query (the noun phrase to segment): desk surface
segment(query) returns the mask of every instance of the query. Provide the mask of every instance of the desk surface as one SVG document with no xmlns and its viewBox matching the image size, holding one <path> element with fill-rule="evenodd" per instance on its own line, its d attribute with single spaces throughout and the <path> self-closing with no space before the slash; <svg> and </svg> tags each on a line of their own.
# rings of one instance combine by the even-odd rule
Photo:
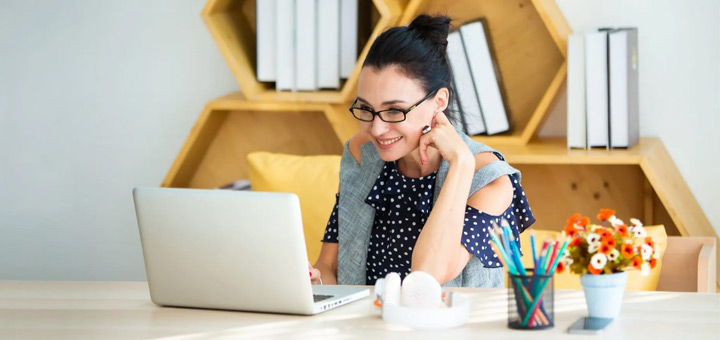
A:
<svg viewBox="0 0 720 340">
<path fill-rule="evenodd" d="M 458 339 L 527 339 L 530 334 L 538 339 L 587 339 L 591 338 L 624 339 L 720 339 L 720 294 L 708 293 L 626 292 L 621 316 L 602 334 L 593 336 L 568 334 L 566 330 L 577 319 L 587 314 L 583 291 L 560 290 L 556 292 L 555 309 L 555 329 L 539 331 L 509 330 L 506 325 L 507 297 L 505 289 L 457 289 L 471 300 L 471 315 L 466 326 L 451 330 L 418 332 L 387 324 L 381 319 L 379 310 L 372 306 L 369 298 L 314 316 L 295 316 L 224 311 L 158 307 L 150 301 L 146 282 L 42 282 L 0 281 L 0 338 L 24 339 L 28 338 L 79 339 L 140 339 L 169 337 L 177 339 L 234 339 L 239 338 L 316 339 L 394 339 L 400 338 L 427 339 L 447 338 Z"/>
</svg>

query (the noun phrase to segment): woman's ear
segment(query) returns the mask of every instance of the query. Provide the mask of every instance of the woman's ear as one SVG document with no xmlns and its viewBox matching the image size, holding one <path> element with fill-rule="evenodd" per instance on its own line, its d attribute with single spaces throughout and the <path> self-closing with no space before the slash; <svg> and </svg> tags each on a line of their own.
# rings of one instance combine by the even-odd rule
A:
<svg viewBox="0 0 720 340">
<path fill-rule="evenodd" d="M 445 110 L 448 106 L 449 104 L 449 90 L 445 87 L 443 87 L 438 90 L 435 96 L 435 102 L 437 107 L 436 112 L 441 112 Z"/>
</svg>

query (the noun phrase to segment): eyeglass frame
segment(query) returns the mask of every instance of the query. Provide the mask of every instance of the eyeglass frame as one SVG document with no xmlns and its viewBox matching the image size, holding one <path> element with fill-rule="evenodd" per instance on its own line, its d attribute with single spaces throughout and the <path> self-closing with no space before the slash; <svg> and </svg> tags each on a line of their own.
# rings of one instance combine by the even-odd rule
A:
<svg viewBox="0 0 720 340">
<path fill-rule="evenodd" d="M 349 110 L 355 119 L 365 122 L 373 122 L 376 116 L 384 122 L 391 123 L 399 123 L 405 121 L 408 113 L 416 108 L 439 91 L 440 88 L 434 90 L 429 93 L 422 99 L 407 109 L 391 109 L 376 111 L 375 110 L 356 107 L 355 106 L 358 100 L 357 97 L 349 109 Z M 403 112 L 403 119 L 396 121 L 387 121 L 383 119 L 380 113 L 390 111 Z M 353 111 L 355 109 L 366 111 L 372 114 L 372 119 L 368 120 L 361 119 L 357 117 Z"/>
</svg>

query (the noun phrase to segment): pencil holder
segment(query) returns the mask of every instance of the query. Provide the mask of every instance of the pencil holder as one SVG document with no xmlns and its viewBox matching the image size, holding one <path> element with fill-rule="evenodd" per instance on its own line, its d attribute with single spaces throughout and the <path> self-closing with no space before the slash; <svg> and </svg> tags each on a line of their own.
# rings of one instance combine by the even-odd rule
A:
<svg viewBox="0 0 720 340">
<path fill-rule="evenodd" d="M 515 329 L 536 330 L 552 328 L 554 325 L 554 299 L 553 276 L 549 275 L 535 275 L 530 268 L 527 275 L 517 275 L 509 274 L 508 311 L 508 327 Z"/>
</svg>

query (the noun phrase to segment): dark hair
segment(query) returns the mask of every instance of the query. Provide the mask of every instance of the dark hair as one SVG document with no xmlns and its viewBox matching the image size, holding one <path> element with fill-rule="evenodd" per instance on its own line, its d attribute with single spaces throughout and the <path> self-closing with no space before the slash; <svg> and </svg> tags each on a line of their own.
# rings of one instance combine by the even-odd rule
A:
<svg viewBox="0 0 720 340">
<path fill-rule="evenodd" d="M 438 16 L 420 15 L 407 26 L 393 27 L 379 35 L 372 45 L 362 67 L 370 66 L 380 70 L 388 66 L 397 66 L 402 74 L 418 81 L 425 91 L 429 92 L 443 87 L 447 88 L 450 94 L 448 107 L 444 112 L 454 122 L 454 118 L 450 113 L 450 105 L 453 101 L 455 93 L 453 86 L 452 71 L 446 57 L 447 41 L 451 19 L 446 16 Z"/>
</svg>

